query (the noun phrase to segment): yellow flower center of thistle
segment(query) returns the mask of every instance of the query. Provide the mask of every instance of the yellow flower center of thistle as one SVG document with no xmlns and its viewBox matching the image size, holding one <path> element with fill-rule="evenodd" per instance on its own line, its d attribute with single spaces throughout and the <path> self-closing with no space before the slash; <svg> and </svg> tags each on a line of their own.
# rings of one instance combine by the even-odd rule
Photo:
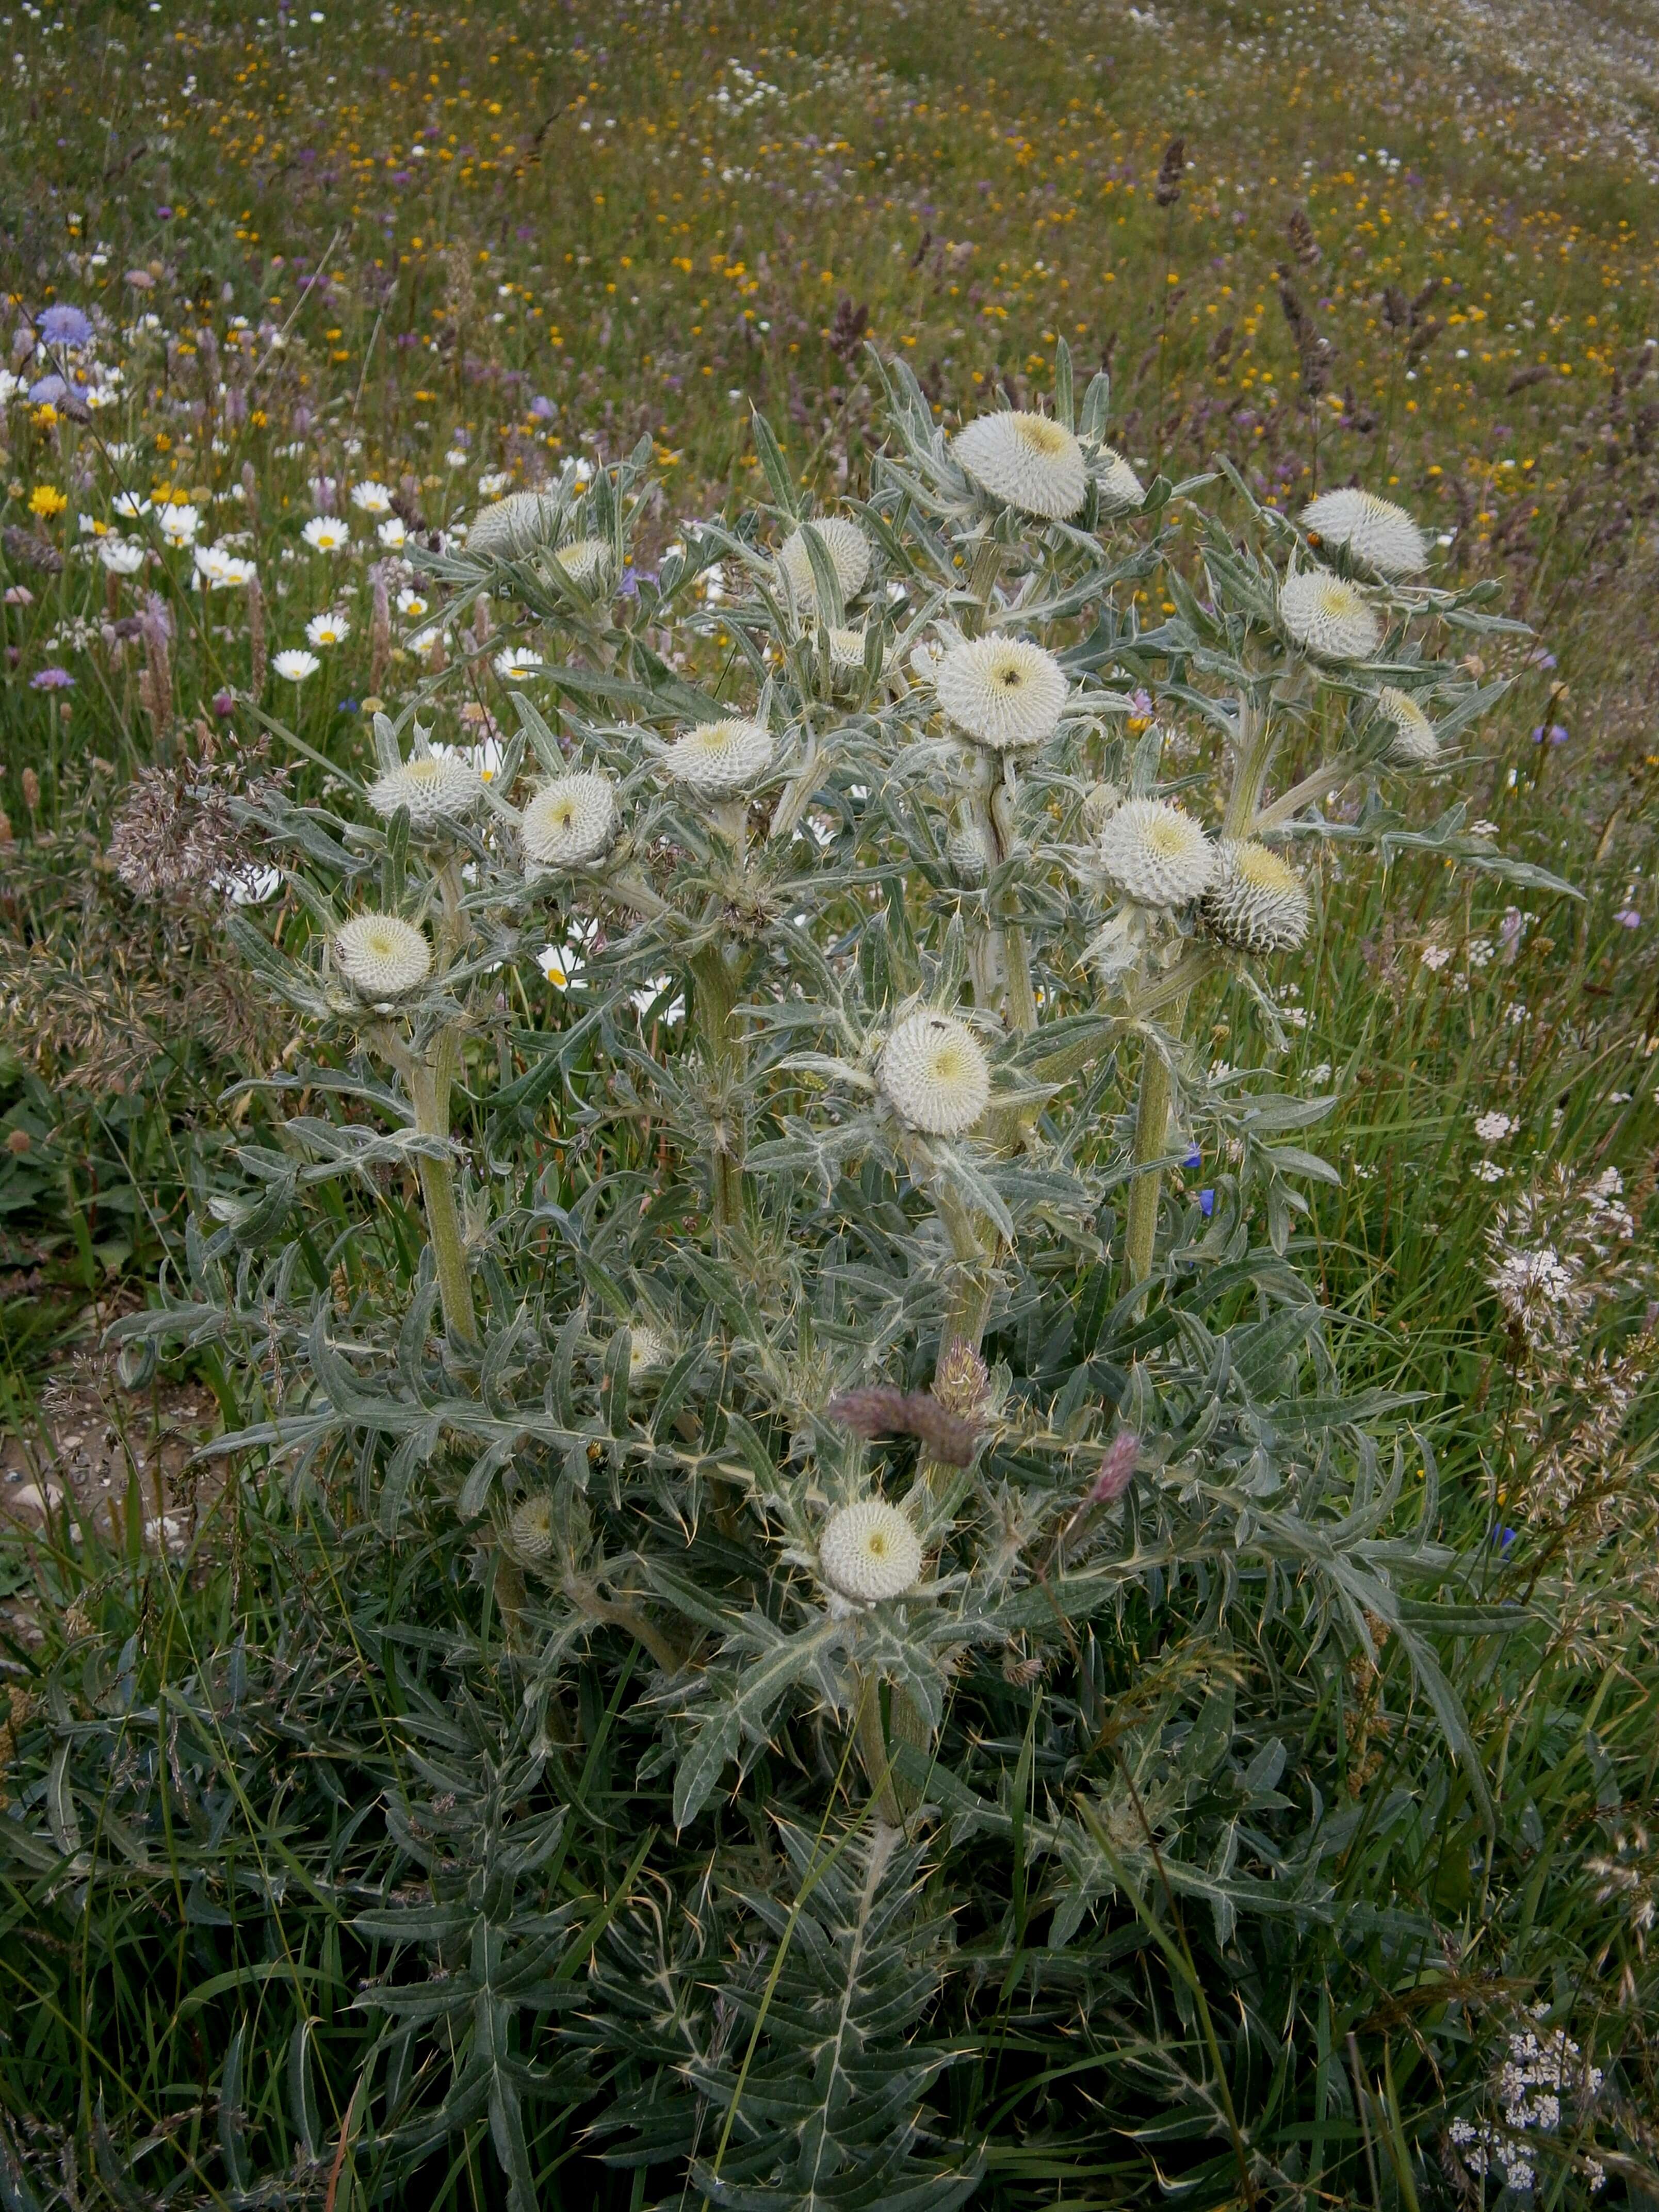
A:
<svg viewBox="0 0 1659 2212">
<path fill-rule="evenodd" d="M 1359 595 L 1349 584 L 1339 579 L 1334 579 L 1321 586 L 1320 605 L 1322 611 L 1334 617 L 1341 617 L 1351 615 L 1364 604 Z"/>
<path fill-rule="evenodd" d="M 957 1040 L 949 1039 L 935 1047 L 930 1060 L 931 1073 L 935 1080 L 944 1085 L 955 1085 L 971 1079 L 975 1072 L 968 1054 Z"/>
<path fill-rule="evenodd" d="M 1287 890 L 1296 887 L 1297 880 L 1292 870 L 1275 853 L 1264 847 L 1248 844 L 1236 856 L 1235 866 L 1237 875 L 1253 888 L 1273 891 Z"/>
<path fill-rule="evenodd" d="M 393 928 L 383 923 L 374 925 L 363 933 L 363 940 L 371 955 L 378 958 L 392 958 L 402 951 L 398 932 Z"/>
<path fill-rule="evenodd" d="M 1035 453 L 1045 458 L 1054 458 L 1065 453 L 1068 436 L 1060 426 L 1045 417 L 1033 417 L 1018 422 L 1017 434 Z"/>
<path fill-rule="evenodd" d="M 1183 823 L 1161 819 L 1151 823 L 1146 831 L 1146 842 L 1151 849 L 1160 857 L 1175 857 L 1183 851 L 1188 842 L 1187 833 Z"/>
</svg>

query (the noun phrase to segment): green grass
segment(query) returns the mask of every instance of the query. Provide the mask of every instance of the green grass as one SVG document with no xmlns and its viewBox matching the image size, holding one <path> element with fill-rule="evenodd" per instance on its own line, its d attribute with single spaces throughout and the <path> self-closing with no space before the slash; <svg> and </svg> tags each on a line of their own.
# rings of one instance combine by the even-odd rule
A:
<svg viewBox="0 0 1659 2212">
<path fill-rule="evenodd" d="M 1373 1680 L 1295 1630 L 1237 1656 L 1279 1717 L 1291 1770 L 1354 1786 L 1350 1838 L 1321 1873 L 1359 1935 L 1249 1931 L 1224 1971 L 1194 1907 L 1118 1922 L 1099 2018 L 1078 2006 L 1074 1960 L 1042 1940 L 1018 1851 L 984 1848 L 927 2033 L 973 2046 L 939 2094 L 964 2137 L 989 2133 L 981 2202 L 1000 2208 L 1150 2203 L 1155 2170 L 1182 2171 L 1203 2204 L 1242 2202 L 1199 2022 L 1170 1962 L 1191 1937 L 1273 2203 L 1382 2208 L 1455 2201 L 1431 2152 L 1520 2005 L 1547 1999 L 1609 2074 L 1612 2205 L 1659 2197 L 1651 1944 L 1638 1911 L 1658 1881 L 1650 1399 L 1642 1379 L 1612 1438 L 1595 1358 L 1639 1356 L 1652 1322 L 1654 188 L 1598 114 L 1504 69 L 1452 12 L 1037 7 L 307 11 L 280 38 L 244 8 L 89 7 L 63 33 L 18 15 L 0 120 L 0 246 L 18 315 L 100 302 L 130 337 L 117 402 L 82 424 L 6 410 L 3 522 L 59 551 L 124 488 L 188 492 L 202 538 L 246 530 L 270 647 L 300 643 L 305 620 L 337 605 L 352 623 L 297 690 L 271 675 L 258 700 L 325 760 L 361 769 L 371 756 L 363 700 L 397 705 L 422 665 L 401 641 L 377 665 L 370 613 L 373 521 L 349 557 L 310 554 L 299 536 L 316 474 L 384 479 L 434 527 L 477 505 L 478 477 L 616 456 L 642 433 L 669 485 L 648 554 L 690 516 L 759 495 L 752 398 L 824 495 L 863 482 L 872 396 L 856 349 L 828 343 L 842 301 L 915 368 L 945 420 L 1004 385 L 1046 392 L 1058 335 L 1085 368 L 1109 356 L 1115 434 L 1133 458 L 1201 467 L 1218 449 L 1286 506 L 1356 474 L 1453 536 L 1452 576 L 1501 578 L 1541 652 L 1484 651 L 1514 682 L 1454 786 L 1507 848 L 1582 887 L 1582 906 L 1435 864 L 1324 862 L 1320 932 L 1287 972 L 1308 1012 L 1282 1066 L 1340 1094 L 1322 1134 L 1341 1189 L 1320 1192 L 1302 1258 L 1337 1315 L 1344 1381 L 1422 1392 L 1448 1540 L 1487 1560 L 1491 1595 L 1540 1601 L 1515 1639 L 1448 1639 L 1499 1819 L 1489 1832 L 1426 1726 L 1396 1645 Z M 38 1586 L 43 1645 L 7 1633 L 1 1790 L 81 1856 L 72 1883 L 0 1820 L 0 2114 L 42 2204 L 386 2202 L 476 2207 L 505 2201 L 481 2111 L 435 2147 L 402 2195 L 377 2131 L 398 2105 L 397 2051 L 359 2000 L 391 1941 L 353 1917 L 393 1881 L 420 1886 L 367 1807 L 488 1806 L 501 1759 L 558 1840 L 527 1872 L 472 1865 L 485 1911 L 548 1995 L 517 2016 L 520 2055 L 550 2070 L 532 2145 L 547 2203 L 656 2202 L 665 2171 L 599 2163 L 599 2114 L 638 2087 L 650 2039 L 585 2069 L 580 2004 L 696 1944 L 700 1867 L 667 1841 L 654 1723 L 626 1698 L 622 1643 L 580 1669 L 534 1743 L 489 1600 L 429 1502 L 395 1548 L 348 1489 L 293 1510 L 273 1477 L 228 1486 L 182 1560 L 125 1537 L 0 1537 L 0 1585 Z M 133 772 L 246 747 L 252 661 L 245 596 L 190 593 L 187 558 L 149 537 L 170 601 L 174 713 L 144 704 L 143 641 L 99 633 L 140 611 L 140 583 L 71 558 L 58 574 L 8 540 L 3 801 L 15 839 L 0 873 L 4 1389 L 18 1424 L 95 1304 L 139 1300 L 174 1253 L 191 1192 L 219 1188 L 256 1103 L 222 1098 L 280 1050 L 209 907 L 134 899 L 102 859 Z M 1620 1171 L 1638 1235 L 1599 1261 L 1593 1311 L 1552 1361 L 1528 1363 L 1488 1285 L 1498 1207 L 1569 1175 Z M 1085 1656 L 1067 1754 L 1139 1694 L 1138 1660 L 1203 1636 L 1194 1593 L 1138 1597 Z M 987 1668 L 964 1686 L 989 1778 L 1032 1724 Z M 1277 292 L 1279 264 L 1333 345 L 1328 392 L 1310 407 Z M 767 1825 L 734 1807 L 714 1849 L 732 1879 L 777 1879 Z M 1250 1066 L 1268 1042 L 1241 993 L 1209 1008 L 1214 1057 Z M 1555 1512 L 1540 1464 L 1584 1433 L 1581 1487 Z M 1155 207 L 1158 161 L 1180 133 L 1193 166 L 1176 207 Z M 763 1753 L 750 1808 L 820 1753 Z M 1130 2050 L 1109 2021 L 1160 2008 L 1168 2033 Z M 1538 2203 L 1587 2202 L 1565 2167 L 1541 2168 Z M 210 1352 L 226 1426 L 258 1416 Z M 426 1948 L 465 1990 L 471 1955 L 453 1933 Z M 1389 1914 L 1425 1911 L 1442 1941 L 1413 1951 Z M 241 2178 L 291 2172 L 285 2196 L 238 2197 Z M 1305 209 L 1320 263 L 1296 259 L 1291 213 Z M 1415 328 L 1389 327 L 1386 288 L 1419 302 Z"/>
</svg>

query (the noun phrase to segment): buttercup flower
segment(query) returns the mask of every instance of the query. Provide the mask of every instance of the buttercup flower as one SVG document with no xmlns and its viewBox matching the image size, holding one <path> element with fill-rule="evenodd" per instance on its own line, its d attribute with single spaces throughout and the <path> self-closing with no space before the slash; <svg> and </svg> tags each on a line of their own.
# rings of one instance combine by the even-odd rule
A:
<svg viewBox="0 0 1659 2212">
<path fill-rule="evenodd" d="M 919 1535 L 904 1512 L 881 1499 L 867 1498 L 837 1510 L 826 1522 L 818 1541 L 819 1565 L 824 1581 L 838 1595 L 859 1604 L 871 1604 L 897 1597 L 915 1586 L 921 1575 L 922 1553 Z"/>
<path fill-rule="evenodd" d="M 1408 513 L 1399 506 L 1356 487 L 1346 487 L 1319 495 L 1303 511 L 1303 526 L 1328 544 L 1345 548 L 1352 557 L 1383 577 L 1413 574 L 1425 567 L 1429 553 L 1424 536 Z"/>
<path fill-rule="evenodd" d="M 481 509 L 471 526 L 465 545 L 470 555 L 507 560 L 521 559 L 552 538 L 559 520 L 559 502 L 552 495 L 532 491 L 517 491 Z"/>
<path fill-rule="evenodd" d="M 811 524 L 821 540 L 844 602 L 856 595 L 867 580 L 871 564 L 870 547 L 856 523 L 843 518 L 819 518 Z M 816 584 L 803 531 L 799 528 L 787 538 L 778 555 L 779 566 L 795 607 L 804 614 L 811 614 L 817 607 Z"/>
<path fill-rule="evenodd" d="M 343 642 L 350 635 L 350 623 L 344 616 L 333 612 L 324 612 L 314 617 L 307 623 L 306 633 L 308 643 L 316 647 L 331 647 Z"/>
<path fill-rule="evenodd" d="M 775 745 L 770 732 L 758 724 L 738 718 L 697 726 L 676 741 L 664 757 L 667 772 L 705 799 L 722 799 L 748 793 L 770 766 Z"/>
<path fill-rule="evenodd" d="M 1392 759 L 1404 765 L 1427 765 L 1438 758 L 1439 745 L 1432 723 L 1413 696 L 1394 687 L 1384 687 L 1376 693 L 1376 707 L 1394 726 L 1396 734 L 1390 749 Z"/>
<path fill-rule="evenodd" d="M 1067 697 L 1066 678 L 1054 657 L 1030 641 L 994 635 L 959 645 L 949 649 L 937 669 L 935 685 L 940 706 L 950 720 L 969 736 L 997 751 L 1028 748 L 1042 743 L 1055 729 Z"/>
<path fill-rule="evenodd" d="M 972 1128 L 983 1115 L 990 1097 L 989 1068 L 983 1050 L 970 1028 L 955 1017 L 926 1008 L 908 1017 L 893 1030 L 881 1052 L 877 1072 L 880 1087 L 900 1119 L 911 1127 L 929 1134 L 954 1137 Z"/>
<path fill-rule="evenodd" d="M 1279 589 L 1279 616 L 1293 639 L 1319 658 L 1334 660 L 1364 660 L 1375 655 L 1382 642 L 1382 623 L 1361 592 L 1353 585 L 1323 568 L 1291 571 Z"/>
<path fill-rule="evenodd" d="M 554 1502 L 550 1492 L 535 1492 L 520 1501 L 508 1518 L 508 1536 L 512 1550 L 526 1560 L 539 1560 L 547 1557 L 554 1547 Z"/>
<path fill-rule="evenodd" d="M 316 515 L 305 525 L 301 533 L 304 541 L 318 552 L 337 554 L 348 550 L 351 543 L 349 532 L 343 523 L 329 515 Z"/>
<path fill-rule="evenodd" d="M 380 776 L 369 788 L 368 798 L 376 812 L 388 819 L 401 808 L 407 808 L 412 827 L 421 829 L 463 817 L 483 798 L 482 781 L 468 763 L 451 754 L 423 753 Z"/>
<path fill-rule="evenodd" d="M 594 770 L 578 770 L 554 778 L 531 799 L 523 815 L 521 836 L 526 855 L 535 866 L 554 868 L 586 866 L 602 856 L 614 841 L 618 823 L 615 790 L 607 778 Z"/>
<path fill-rule="evenodd" d="M 276 673 L 285 679 L 298 684 L 317 672 L 321 664 L 314 654 L 301 648 L 288 648 L 278 652 L 273 658 L 271 665 Z"/>
<path fill-rule="evenodd" d="M 335 954 L 343 974 L 368 998 L 377 1000 L 402 996 L 420 987 L 432 969 L 431 947 L 422 932 L 400 917 L 372 912 L 350 919 L 342 927 L 335 940 Z"/>
<path fill-rule="evenodd" d="M 951 441 L 951 454 L 960 466 L 989 493 L 1026 513 L 1045 520 L 1061 520 L 1076 513 L 1084 501 L 1087 478 L 1083 449 L 1073 434 L 1058 422 L 1036 413 L 1004 410 L 984 415 L 969 422 Z"/>
<path fill-rule="evenodd" d="M 1306 936 L 1310 919 L 1310 898 L 1301 878 L 1276 852 L 1257 841 L 1223 842 L 1218 848 L 1218 866 L 1215 879 L 1203 897 L 1201 910 L 1206 925 L 1222 941 L 1256 953 L 1298 946 Z"/>
<path fill-rule="evenodd" d="M 1156 799 L 1128 799 L 1109 817 L 1101 831 L 1098 850 L 1107 874 L 1133 902 L 1147 907 L 1170 908 L 1185 905 L 1207 890 L 1218 871 L 1217 850 L 1199 823 L 1177 805 Z"/>
</svg>

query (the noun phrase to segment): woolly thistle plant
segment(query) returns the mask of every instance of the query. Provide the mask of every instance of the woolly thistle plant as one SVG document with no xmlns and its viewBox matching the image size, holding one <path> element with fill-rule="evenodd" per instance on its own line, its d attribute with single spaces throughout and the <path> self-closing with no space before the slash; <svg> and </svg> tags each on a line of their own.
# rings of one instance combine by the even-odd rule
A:
<svg viewBox="0 0 1659 2212">
<path fill-rule="evenodd" d="M 1327 1165 L 1299 1140 L 1331 1103 L 1273 1087 L 1279 987 L 1322 915 L 1327 848 L 1413 849 L 1541 882 L 1419 797 L 1491 702 L 1448 647 L 1507 626 L 1416 575 L 1422 541 L 1398 508 L 1338 493 L 1297 520 L 1259 504 L 1235 473 L 1145 487 L 1108 444 L 1105 378 L 1075 407 L 1064 347 L 1050 412 L 988 415 L 949 435 L 903 366 L 883 367 L 887 430 L 863 497 L 817 509 L 757 417 L 767 501 L 687 532 L 653 573 L 635 553 L 650 453 L 486 510 L 464 550 L 423 556 L 457 623 L 480 593 L 512 628 L 516 729 L 488 781 L 434 739 L 464 659 L 375 732 L 375 773 L 313 803 L 267 795 L 247 810 L 287 867 L 295 916 L 276 942 L 245 913 L 229 924 L 303 1040 L 264 1091 L 309 1104 L 241 1154 L 252 1187 L 191 1225 L 187 1275 L 118 1328 L 136 1363 L 148 1343 L 212 1346 L 268 1410 L 222 1447 L 284 1467 L 294 1505 L 427 1559 L 466 1553 L 507 1640 L 449 1651 L 458 1721 L 443 1812 L 393 1827 L 397 1864 L 493 1865 L 489 1805 L 536 1802 L 546 1747 L 596 1683 L 662 1806 L 645 1837 L 653 1895 L 620 1887 L 591 1932 L 582 2024 L 562 2047 L 612 2157 L 725 2204 L 963 2202 L 984 2162 L 931 2021 L 990 2017 L 1043 1915 L 1051 2021 L 1123 2052 L 1173 2106 L 1200 2075 L 1250 2179 L 1218 2041 L 1237 2008 L 1222 1988 L 1184 2077 L 1098 1948 L 1152 1894 L 1202 1901 L 1219 1951 L 1264 1921 L 1334 1928 L 1335 1742 L 1310 1706 L 1296 1725 L 1308 1771 L 1285 1784 L 1287 1692 L 1236 1655 L 1294 1645 L 1285 1679 L 1313 1680 L 1390 1638 L 1478 1808 L 1486 1786 L 1434 1640 L 1497 1625 L 1457 1596 L 1462 1563 L 1437 1540 L 1432 1462 L 1385 1393 L 1345 1398 L 1331 1330 L 1291 1242 Z M 523 2112 L 540 2081 L 503 2055 L 535 1976 L 479 1982 L 493 1942 L 544 1946 L 565 1923 L 534 1887 L 535 1852 L 520 1857 L 471 1969 L 419 2002 L 377 1978 L 402 2090 L 369 2095 L 382 2150 L 414 2163 L 459 2112 L 487 2107 L 515 2208 L 533 2202 Z M 451 1975 L 469 1911 L 384 1902 L 359 1932 Z M 1244 1073 L 1205 1072 L 1221 1012 L 1262 1047 Z M 500 1677 L 503 1735 L 462 1759 Z M 1013 1838 L 1013 1890 L 991 1895 L 985 1855 Z M 566 991 L 550 1005 L 538 954 L 564 944 Z"/>
</svg>

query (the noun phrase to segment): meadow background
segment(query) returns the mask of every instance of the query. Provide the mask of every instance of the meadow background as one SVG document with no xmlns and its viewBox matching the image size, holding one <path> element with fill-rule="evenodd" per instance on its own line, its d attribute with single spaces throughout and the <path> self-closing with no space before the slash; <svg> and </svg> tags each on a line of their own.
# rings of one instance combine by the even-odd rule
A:
<svg viewBox="0 0 1659 2212">
<path fill-rule="evenodd" d="M 1424 1876 L 1460 1937 L 1446 1969 L 1480 2001 L 1570 1990 L 1580 2040 L 1619 2078 L 1624 2154 L 1606 2200 L 1649 2203 L 1658 2136 L 1649 1936 L 1659 1896 L 1659 1835 L 1651 1836 L 1659 1602 L 1651 1449 L 1651 1200 L 1659 1153 L 1654 507 L 1659 501 L 1659 108 L 1645 12 L 1635 7 L 874 5 L 184 9 L 165 2 L 7 14 L 0 170 L 4 408 L 0 908 L 0 1384 L 6 1403 L 0 1789 L 58 1655 L 95 1626 L 111 1654 L 163 1623 L 217 1650 L 249 1633 L 250 1532 L 187 1455 L 238 1412 L 211 1358 L 121 1389 L 100 1327 L 140 1303 L 254 1103 L 219 1102 L 284 1046 L 225 938 L 211 864 L 184 851 L 137 891 L 110 854 L 137 780 L 232 775 L 258 753 L 257 701 L 339 764 L 370 762 L 369 702 L 398 702 L 445 646 L 430 593 L 398 552 L 572 455 L 596 467 L 649 436 L 666 485 L 655 543 L 757 491 L 751 402 L 823 496 L 861 481 L 872 402 L 862 343 L 902 355 L 943 418 L 1048 391 L 1057 343 L 1113 375 L 1113 435 L 1144 476 L 1228 457 L 1273 502 L 1354 479 L 1408 506 L 1434 534 L 1444 578 L 1488 577 L 1535 636 L 1471 659 L 1509 693 L 1468 736 L 1474 805 L 1504 845 L 1578 884 L 1581 902 L 1446 878 L 1438 862 L 1324 862 L 1320 903 L 1341 917 L 1304 956 L 1290 1073 L 1344 1095 L 1322 1140 L 1344 1182 L 1318 1197 L 1312 1250 L 1351 1382 L 1422 1391 L 1458 1534 L 1490 1559 L 1492 1588 L 1551 1596 L 1524 1680 L 1469 1655 L 1463 1695 L 1513 1812 L 1504 1914 L 1453 1853 Z M 0 2107 L 42 2160 L 72 2160 L 101 2108 L 214 2137 L 210 2072 L 178 2103 L 189 2017 L 135 1987 L 94 2021 L 88 1981 L 33 1944 L 40 1905 L 21 1871 L 0 1869 Z M 1505 1251 L 1544 1241 L 1572 1272 L 1569 1324 L 1532 1342 L 1492 1288 Z M 995 2179 L 1006 2203 L 1127 2201 L 1111 2160 L 1062 2197 L 1036 2152 Z M 54 305 L 96 319 L 79 385 L 21 337 Z M 492 739 L 511 662 L 476 664 L 469 734 Z M 312 2001 L 331 2021 L 346 1972 L 324 1940 Z M 490 2201 L 469 2148 L 441 2185 L 451 2202 Z M 141 2201 L 83 2169 L 64 2203 Z M 556 1019 L 557 962 L 538 998 L 521 978 L 527 1018 Z M 1178 138 L 1180 197 L 1160 207 L 1152 181 Z"/>
</svg>

